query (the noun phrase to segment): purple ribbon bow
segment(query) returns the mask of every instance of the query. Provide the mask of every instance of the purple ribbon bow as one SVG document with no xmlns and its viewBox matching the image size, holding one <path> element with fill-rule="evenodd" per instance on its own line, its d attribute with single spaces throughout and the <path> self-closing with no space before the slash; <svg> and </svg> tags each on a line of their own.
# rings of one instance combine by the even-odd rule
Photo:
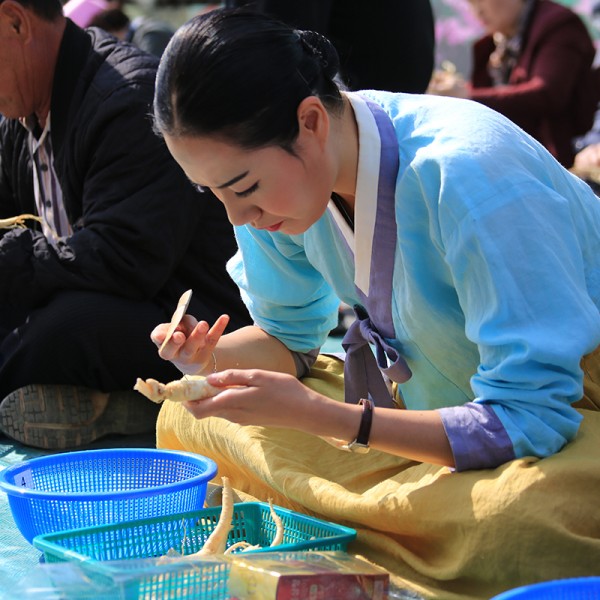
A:
<svg viewBox="0 0 600 600">
<path fill-rule="evenodd" d="M 354 306 L 356 319 L 349 328 L 342 341 L 342 345 L 346 353 L 344 370 L 345 386 L 345 401 L 351 403 L 357 403 L 360 398 L 369 398 L 378 406 L 392 408 L 394 404 L 389 390 L 382 376 L 382 372 L 393 381 L 399 383 L 407 381 L 412 374 L 404 358 L 381 335 L 362 306 L 358 305 Z M 369 344 L 374 344 L 376 352 L 377 361 L 374 356 Z"/>
</svg>

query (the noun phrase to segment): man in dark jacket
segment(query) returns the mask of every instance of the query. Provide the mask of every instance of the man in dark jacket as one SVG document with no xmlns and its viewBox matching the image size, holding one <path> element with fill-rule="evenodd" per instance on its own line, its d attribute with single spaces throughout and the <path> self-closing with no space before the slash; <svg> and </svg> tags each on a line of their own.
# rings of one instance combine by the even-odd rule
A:
<svg viewBox="0 0 600 600">
<path fill-rule="evenodd" d="M 232 229 L 221 204 L 210 194 L 198 194 L 171 157 L 161 139 L 153 133 L 150 116 L 157 59 L 111 37 L 99 29 L 82 30 L 63 16 L 61 0 L 0 0 L 0 113 L 6 117 L 0 124 L 0 220 L 30 213 L 23 227 L 0 230 L 0 431 L 27 445 L 58 449 L 86 444 L 108 433 L 137 433 L 154 429 L 157 408 L 132 389 L 137 376 L 168 381 L 182 376 L 170 363 L 159 358 L 149 334 L 158 323 L 168 321 L 182 292 L 191 287 L 195 292 L 188 312 L 211 323 L 223 312 L 231 316 L 230 329 L 249 323 L 237 288 L 226 273 L 225 263 L 236 251 Z"/>
</svg>

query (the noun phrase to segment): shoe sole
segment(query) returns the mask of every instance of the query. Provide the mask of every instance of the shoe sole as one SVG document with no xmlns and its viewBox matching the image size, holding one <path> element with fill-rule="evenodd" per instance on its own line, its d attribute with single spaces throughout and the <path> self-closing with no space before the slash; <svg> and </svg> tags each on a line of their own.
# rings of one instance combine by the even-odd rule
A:
<svg viewBox="0 0 600 600">
<path fill-rule="evenodd" d="M 134 434 L 151 432 L 154 427 L 158 412 L 155 406 L 147 407 L 140 397 L 139 410 L 131 410 L 131 399 L 138 400 L 126 391 L 120 399 L 117 394 L 112 394 L 103 415 L 96 416 L 89 389 L 82 387 L 54 385 L 29 385 L 12 392 L 0 404 L 0 429 L 7 435 L 24 445 L 51 450 L 58 450 L 87 445 L 100 438 L 112 434 Z"/>
</svg>

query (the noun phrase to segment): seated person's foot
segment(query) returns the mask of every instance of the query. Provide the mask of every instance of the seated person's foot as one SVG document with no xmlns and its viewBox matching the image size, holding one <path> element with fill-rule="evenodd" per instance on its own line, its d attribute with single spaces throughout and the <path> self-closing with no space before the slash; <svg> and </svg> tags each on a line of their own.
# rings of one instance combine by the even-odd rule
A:
<svg viewBox="0 0 600 600">
<path fill-rule="evenodd" d="M 99 438 L 112 434 L 140 434 L 154 431 L 160 406 L 150 402 L 136 391 L 121 391 L 108 394 L 78 386 L 33 384 L 17 389 L 4 398 L 0 405 L 0 432 L 25 445 L 50 450 L 59 450 L 87 445 Z"/>
</svg>

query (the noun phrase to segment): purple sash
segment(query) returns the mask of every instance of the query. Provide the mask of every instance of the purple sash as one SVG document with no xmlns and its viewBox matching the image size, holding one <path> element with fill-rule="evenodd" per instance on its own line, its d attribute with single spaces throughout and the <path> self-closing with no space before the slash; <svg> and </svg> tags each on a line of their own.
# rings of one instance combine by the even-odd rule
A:
<svg viewBox="0 0 600 600">
<path fill-rule="evenodd" d="M 348 330 L 342 342 L 346 355 L 344 371 L 345 385 L 345 402 L 356 403 L 361 398 L 371 398 L 376 406 L 393 407 L 393 401 L 382 375 L 382 371 L 393 381 L 400 383 L 407 381 L 411 376 L 411 372 L 403 357 L 384 338 L 393 338 L 395 335 L 391 310 L 393 275 L 396 244 L 395 197 L 396 180 L 399 168 L 399 150 L 395 131 L 387 114 L 376 104 L 365 100 L 375 119 L 381 139 L 381 151 L 377 203 L 377 211 L 374 231 L 368 297 L 357 287 L 357 292 L 362 304 L 354 307 L 356 318 Z M 373 344 L 376 351 L 376 360 L 369 344 Z"/>
</svg>

